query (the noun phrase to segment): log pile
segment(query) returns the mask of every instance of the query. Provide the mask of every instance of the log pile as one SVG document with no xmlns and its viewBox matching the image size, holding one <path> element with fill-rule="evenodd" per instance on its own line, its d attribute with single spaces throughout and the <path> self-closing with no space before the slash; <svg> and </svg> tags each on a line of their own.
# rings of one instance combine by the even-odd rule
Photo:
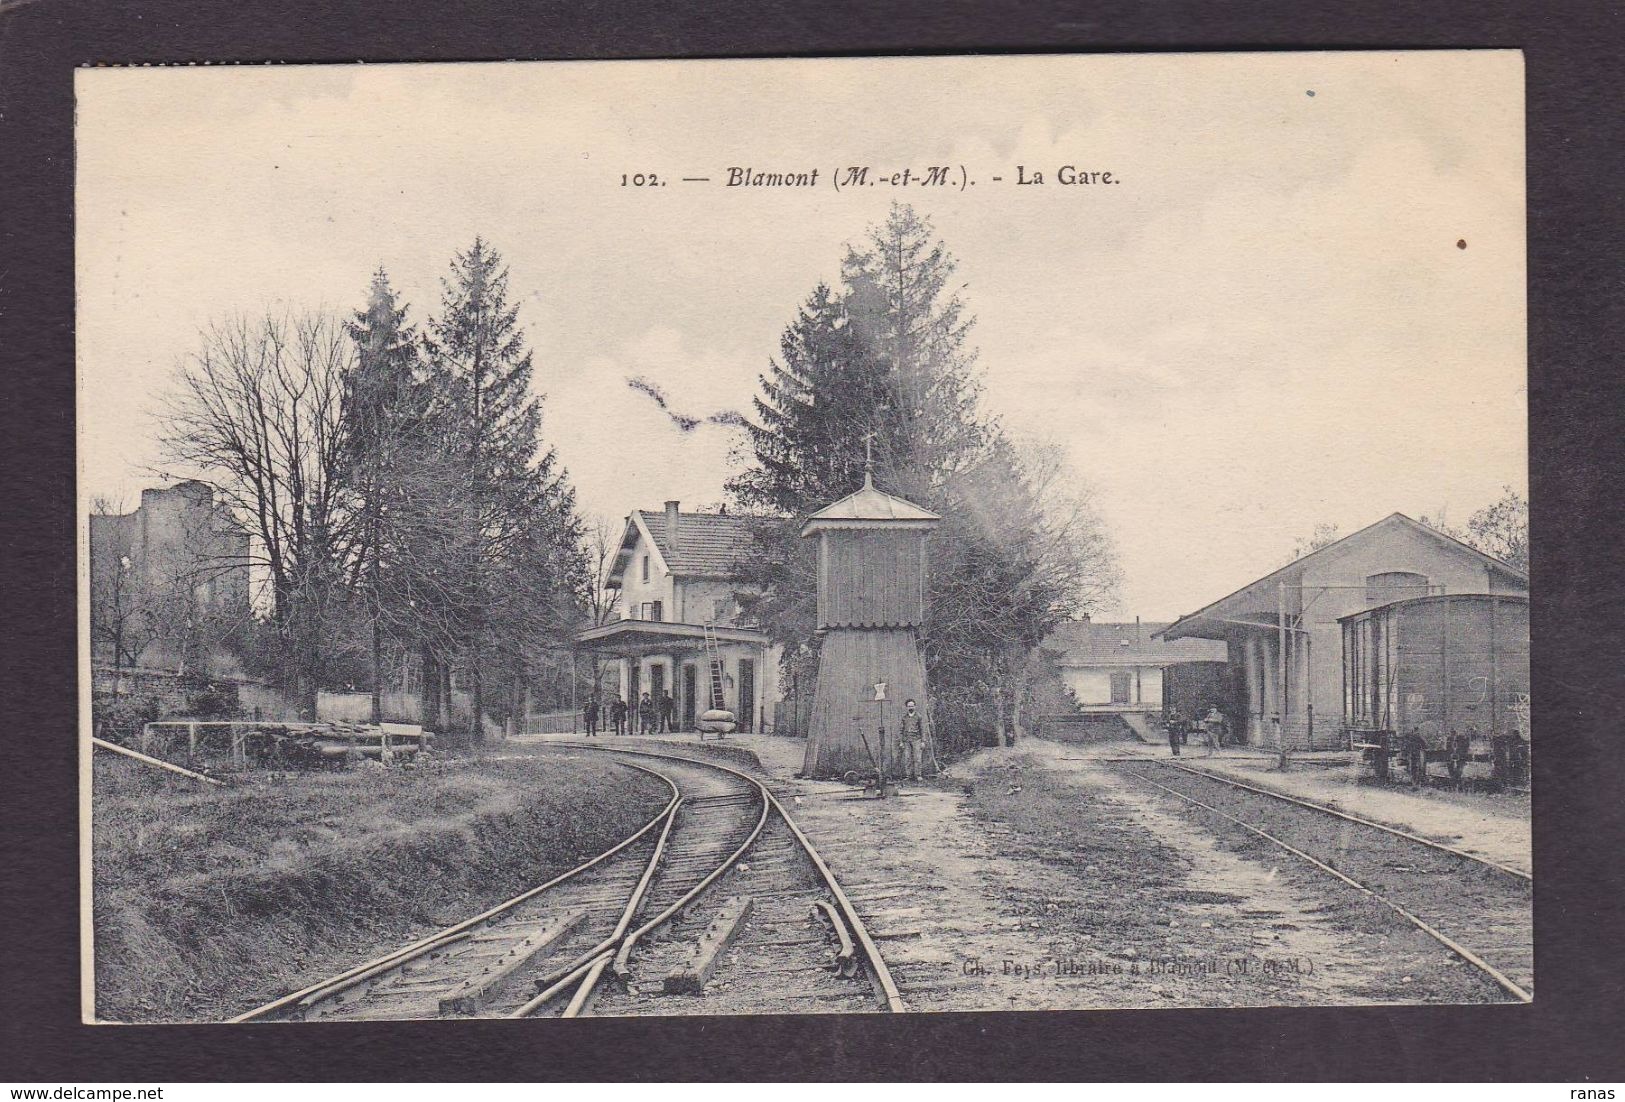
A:
<svg viewBox="0 0 1625 1102">
<path fill-rule="evenodd" d="M 284 725 L 266 723 L 256 725 L 246 738 L 248 759 L 266 768 L 300 770 L 347 768 L 363 761 L 373 761 L 382 764 L 411 761 L 430 750 L 433 736 L 419 729 L 407 729 L 392 725 L 378 726 L 350 723 Z"/>
</svg>

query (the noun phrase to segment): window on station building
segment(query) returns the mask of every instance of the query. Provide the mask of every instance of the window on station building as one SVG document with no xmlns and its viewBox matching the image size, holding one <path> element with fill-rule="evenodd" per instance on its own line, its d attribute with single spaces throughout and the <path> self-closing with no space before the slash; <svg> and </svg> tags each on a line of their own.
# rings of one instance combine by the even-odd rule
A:
<svg viewBox="0 0 1625 1102">
<path fill-rule="evenodd" d="M 1428 595 L 1430 591 L 1427 575 L 1408 571 L 1389 571 L 1369 575 L 1366 579 L 1366 601 L 1371 602 L 1386 602 Z"/>
<path fill-rule="evenodd" d="M 649 555 L 643 555 L 641 561 L 641 580 L 647 582 L 650 576 L 649 563 Z"/>
<path fill-rule="evenodd" d="M 641 619 L 652 622 L 663 622 L 663 603 L 659 601 L 650 601 L 642 603 L 641 610 Z"/>
</svg>

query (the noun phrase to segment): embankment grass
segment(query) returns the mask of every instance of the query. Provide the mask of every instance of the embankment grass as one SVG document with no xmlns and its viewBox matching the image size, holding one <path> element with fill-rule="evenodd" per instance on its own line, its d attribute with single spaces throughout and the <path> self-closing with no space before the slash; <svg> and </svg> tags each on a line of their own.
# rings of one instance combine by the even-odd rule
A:
<svg viewBox="0 0 1625 1102">
<path fill-rule="evenodd" d="M 658 780 L 610 762 L 505 755 L 465 756 L 435 769 L 296 774 L 280 780 L 261 774 L 243 788 L 210 789 L 105 755 L 96 756 L 93 810 L 96 1017 L 127 1022 L 221 1020 L 472 914 L 572 867 L 625 837 L 661 808 L 670 794 Z"/>
</svg>

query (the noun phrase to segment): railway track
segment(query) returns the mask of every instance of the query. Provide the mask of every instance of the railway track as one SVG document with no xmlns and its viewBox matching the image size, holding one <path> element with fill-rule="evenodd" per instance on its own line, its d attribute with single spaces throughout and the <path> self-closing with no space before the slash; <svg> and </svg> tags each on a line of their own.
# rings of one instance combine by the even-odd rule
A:
<svg viewBox="0 0 1625 1102">
<path fill-rule="evenodd" d="M 1117 760 L 1114 767 L 1179 800 L 1262 839 L 1387 908 L 1473 968 L 1507 995 L 1525 1003 L 1533 999 L 1532 877 L 1525 872 L 1410 833 L 1309 801 L 1178 763 L 1157 759 Z"/>
<path fill-rule="evenodd" d="M 661 811 L 625 840 L 591 860 L 474 917 L 232 1019 L 236 1021 L 406 1019 L 634 1014 L 899 1011 L 903 1005 L 887 967 L 839 883 L 766 785 L 745 773 L 718 763 L 662 753 L 560 744 L 561 751 L 612 754 L 626 766 L 664 780 L 671 797 Z"/>
</svg>

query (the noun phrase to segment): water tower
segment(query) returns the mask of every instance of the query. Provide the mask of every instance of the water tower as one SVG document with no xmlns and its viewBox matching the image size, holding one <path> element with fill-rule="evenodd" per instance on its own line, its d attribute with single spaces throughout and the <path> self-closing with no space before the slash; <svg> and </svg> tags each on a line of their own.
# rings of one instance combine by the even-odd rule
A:
<svg viewBox="0 0 1625 1102">
<path fill-rule="evenodd" d="M 941 517 L 876 488 L 868 469 L 862 489 L 809 516 L 800 534 L 819 540 L 817 628 L 822 641 L 803 775 L 831 779 L 853 771 L 870 775 L 883 752 L 878 735 L 884 726 L 887 776 L 898 775 L 898 734 L 905 701 L 913 699 L 924 720 L 927 737 L 922 769 L 935 773 L 925 669 L 918 637 L 925 618 L 926 539 Z M 876 701 L 875 685 L 884 682 L 884 700 Z"/>
</svg>

